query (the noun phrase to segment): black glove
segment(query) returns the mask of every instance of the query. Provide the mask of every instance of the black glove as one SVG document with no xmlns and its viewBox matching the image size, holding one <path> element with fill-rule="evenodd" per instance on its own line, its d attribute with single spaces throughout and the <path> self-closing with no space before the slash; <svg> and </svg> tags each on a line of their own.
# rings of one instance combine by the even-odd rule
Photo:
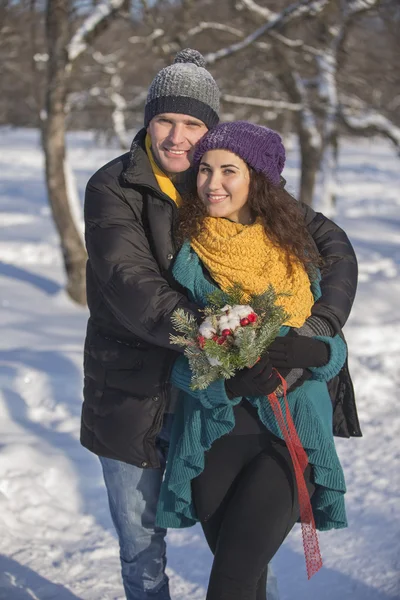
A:
<svg viewBox="0 0 400 600">
<path fill-rule="evenodd" d="M 280 371 L 282 369 L 320 367 L 328 363 L 329 359 L 329 350 L 327 344 L 314 338 L 295 334 L 289 335 L 277 337 L 268 348 L 268 352 L 272 365 Z"/>
<path fill-rule="evenodd" d="M 230 399 L 238 397 L 265 396 L 273 392 L 280 383 L 279 377 L 273 372 L 271 362 L 267 353 L 260 358 L 260 360 L 251 368 L 246 368 L 239 371 L 231 378 L 225 381 L 225 386 L 227 394 Z"/>
</svg>

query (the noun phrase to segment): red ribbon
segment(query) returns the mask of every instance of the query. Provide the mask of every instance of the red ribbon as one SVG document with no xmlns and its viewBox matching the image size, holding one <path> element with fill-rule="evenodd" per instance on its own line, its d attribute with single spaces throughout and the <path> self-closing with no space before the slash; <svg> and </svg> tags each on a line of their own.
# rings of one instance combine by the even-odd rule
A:
<svg viewBox="0 0 400 600">
<path fill-rule="evenodd" d="M 316 528 L 309 495 L 305 481 L 304 472 L 308 464 L 308 458 L 299 438 L 291 415 L 287 399 L 287 384 L 284 378 L 277 372 L 282 384 L 285 404 L 286 421 L 279 401 L 275 393 L 268 395 L 268 398 L 278 424 L 290 453 L 294 468 L 297 486 L 303 544 L 308 578 L 309 580 L 322 566 L 322 561 Z"/>
</svg>

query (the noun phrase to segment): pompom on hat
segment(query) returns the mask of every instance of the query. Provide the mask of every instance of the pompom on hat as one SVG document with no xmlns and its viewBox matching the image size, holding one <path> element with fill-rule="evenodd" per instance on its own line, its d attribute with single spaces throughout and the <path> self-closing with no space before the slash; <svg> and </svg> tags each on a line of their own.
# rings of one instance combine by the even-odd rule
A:
<svg viewBox="0 0 400 600">
<path fill-rule="evenodd" d="M 230 151 L 237 155 L 256 171 L 263 174 L 269 182 L 276 186 L 280 184 L 282 172 L 285 164 L 285 150 L 280 135 L 269 128 L 244 121 L 235 121 L 220 124 L 207 133 L 197 144 L 194 156 L 194 165 L 198 164 L 205 153 L 211 150 L 222 149 Z"/>
<path fill-rule="evenodd" d="M 219 105 L 220 93 L 217 85 L 211 74 L 205 69 L 206 63 L 201 53 L 195 50 L 188 48 L 179 52 L 176 56 L 173 64 L 160 70 L 150 85 L 146 102 L 144 126 L 148 126 L 150 122 L 156 115 L 164 113 L 176 113 L 189 115 L 199 119 L 210 129 L 219 123 Z"/>
</svg>

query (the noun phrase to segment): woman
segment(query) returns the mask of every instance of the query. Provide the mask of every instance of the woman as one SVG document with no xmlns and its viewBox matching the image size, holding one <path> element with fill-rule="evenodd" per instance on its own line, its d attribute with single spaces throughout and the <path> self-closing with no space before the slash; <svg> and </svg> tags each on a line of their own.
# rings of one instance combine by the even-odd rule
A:
<svg viewBox="0 0 400 600">
<path fill-rule="evenodd" d="M 181 212 L 180 233 L 186 239 L 174 265 L 174 275 L 193 301 L 205 306 L 208 294 L 218 286 L 223 290 L 239 282 L 246 293 L 262 293 L 271 283 L 277 292 L 287 292 L 280 300 L 289 315 L 281 334 L 254 368 L 241 370 L 231 380 L 214 382 L 206 390 L 195 392 L 190 389 L 191 372 L 186 357 L 179 357 L 174 366 L 170 382 L 183 391 L 173 427 L 167 466 L 158 509 L 158 524 L 165 527 L 184 527 L 200 521 L 214 558 L 206 600 L 265 600 L 267 565 L 300 516 L 309 577 L 318 570 L 320 558 L 314 527 L 320 530 L 347 526 L 344 504 L 345 482 L 332 437 L 332 407 L 326 383 L 340 371 L 346 359 L 346 347 L 340 336 L 330 337 L 331 332 L 321 319 L 314 327 L 326 335 L 316 336 L 308 320 L 313 304 L 319 295 L 318 276 L 319 257 L 305 228 L 296 201 L 280 188 L 280 177 L 285 161 L 285 152 L 279 135 L 269 129 L 243 122 L 221 124 L 206 135 L 199 144 L 194 159 L 198 165 L 197 194 L 185 200 Z M 285 376 L 289 387 L 287 397 L 280 400 L 273 393 L 282 381 L 273 365 Z"/>
</svg>

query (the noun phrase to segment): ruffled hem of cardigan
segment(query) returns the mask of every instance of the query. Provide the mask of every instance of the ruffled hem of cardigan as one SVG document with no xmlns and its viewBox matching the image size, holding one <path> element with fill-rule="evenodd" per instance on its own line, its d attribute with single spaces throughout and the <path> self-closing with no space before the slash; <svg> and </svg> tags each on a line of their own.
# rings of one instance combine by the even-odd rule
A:
<svg viewBox="0 0 400 600">
<path fill-rule="evenodd" d="M 298 435 L 308 457 L 309 462 L 313 469 L 313 476 L 316 489 L 311 501 L 314 516 L 317 529 L 322 531 L 347 527 L 344 497 L 346 486 L 343 471 L 338 458 L 332 436 L 327 436 L 322 423 L 313 412 L 307 400 L 307 396 L 301 387 L 289 394 L 292 415 Z M 273 433 L 279 437 L 283 438 L 270 405 L 266 406 L 264 398 L 251 399 L 258 410 L 260 418 L 266 427 Z M 284 412 L 283 400 L 281 400 L 282 411 Z M 321 397 L 319 401 L 325 401 Z M 329 397 L 325 400 L 330 402 Z"/>
<path fill-rule="evenodd" d="M 181 435 L 173 457 L 169 457 L 172 462 L 171 471 L 162 484 L 166 487 L 161 495 L 163 499 L 157 514 L 157 524 L 162 527 L 182 528 L 191 526 L 198 520 L 192 502 L 191 481 L 204 470 L 204 454 L 215 440 L 230 432 L 234 425 L 233 406 L 223 406 L 203 413 L 204 409 L 196 411 L 184 422 L 184 428 L 193 433 L 189 436 Z M 344 499 L 346 488 L 343 472 L 339 462 L 333 440 L 324 432 L 322 423 L 315 417 L 308 405 L 306 396 L 300 388 L 291 393 L 292 416 L 296 423 L 297 432 L 313 469 L 314 481 L 316 489 L 311 502 L 317 529 L 322 531 L 334 528 L 339 529 L 347 526 Z M 250 399 L 252 403 L 258 410 L 260 419 L 271 432 L 282 438 L 281 433 L 267 399 L 263 397 Z M 202 427 L 203 419 L 207 421 L 207 427 Z M 299 403 L 302 409 L 297 411 L 295 406 Z M 336 457 L 332 466 L 332 456 Z M 198 434 L 195 438 L 194 431 Z"/>
<path fill-rule="evenodd" d="M 205 452 L 209 450 L 215 441 L 232 430 L 235 424 L 232 404 L 215 408 L 192 411 L 190 415 L 184 415 L 184 429 L 198 433 L 197 437 L 181 434 L 175 448 L 174 456 L 167 456 L 171 466 L 162 484 L 163 489 L 161 493 L 157 511 L 156 522 L 159 527 L 183 528 L 192 526 L 198 521 L 192 501 L 191 482 L 204 470 L 205 458 Z M 192 396 L 189 401 L 197 402 Z"/>
</svg>

